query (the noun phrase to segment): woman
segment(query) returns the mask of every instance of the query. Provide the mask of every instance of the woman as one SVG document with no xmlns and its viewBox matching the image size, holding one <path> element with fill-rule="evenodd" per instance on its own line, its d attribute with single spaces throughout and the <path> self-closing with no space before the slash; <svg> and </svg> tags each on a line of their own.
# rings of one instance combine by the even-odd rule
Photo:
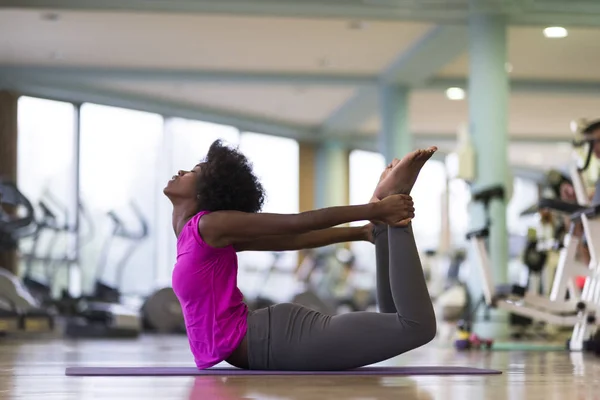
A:
<svg viewBox="0 0 600 400">
<path fill-rule="evenodd" d="M 169 181 L 164 192 L 173 204 L 173 226 L 177 239 L 177 260 L 173 273 L 173 287 L 183 309 L 190 346 L 198 369 L 208 368 L 224 360 L 239 368 L 265 370 L 340 370 L 356 368 L 385 360 L 428 343 L 436 335 L 436 321 L 410 225 L 415 212 L 409 195 L 421 168 L 437 149 L 418 150 L 390 164 L 383 173 L 371 201 L 366 205 L 334 207 L 290 215 L 259 213 L 264 200 L 264 191 L 244 154 L 217 141 L 211 145 L 205 160 L 190 171 L 181 171 Z M 287 303 L 249 312 L 237 287 L 237 251 L 273 251 L 299 250 L 354 240 L 372 240 L 376 247 L 378 303 L 381 313 L 357 312 L 334 316 L 325 315 L 298 305 Z M 361 228 L 331 228 L 337 225 L 369 219 L 373 223 Z"/>
</svg>

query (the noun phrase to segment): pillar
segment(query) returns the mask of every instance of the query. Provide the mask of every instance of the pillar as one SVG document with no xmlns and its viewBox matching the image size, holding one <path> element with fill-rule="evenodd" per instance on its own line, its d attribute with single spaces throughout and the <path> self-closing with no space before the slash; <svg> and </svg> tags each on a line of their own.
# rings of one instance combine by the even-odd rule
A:
<svg viewBox="0 0 600 400">
<path fill-rule="evenodd" d="M 314 186 L 315 190 L 314 197 L 314 208 L 322 208 L 334 206 L 349 205 L 349 151 L 339 142 L 335 140 L 326 140 L 318 146 L 315 156 Z"/>
<path fill-rule="evenodd" d="M 18 97 L 15 93 L 4 91 L 0 91 L 0 179 L 8 180 L 16 184 L 17 180 L 17 112 Z M 0 251 L 0 266 L 13 273 L 17 272 L 17 251 Z M 8 213 L 15 211 L 13 210 L 6 210 Z"/>
<path fill-rule="evenodd" d="M 390 163 L 394 158 L 400 158 L 406 153 L 413 149 L 413 143 L 409 123 L 409 93 L 407 89 L 400 86 L 388 84 L 382 84 L 380 87 L 380 111 L 381 127 L 379 137 L 378 145 L 380 153 L 385 157 L 386 164 Z"/>
<path fill-rule="evenodd" d="M 315 185 L 316 157 L 317 150 L 314 143 L 299 142 L 299 211 L 302 212 L 313 210 L 315 207 Z"/>
<path fill-rule="evenodd" d="M 505 66 L 507 49 L 507 26 L 504 16 L 482 13 L 474 11 L 469 18 L 469 61 L 468 97 L 470 132 L 476 156 L 476 177 L 472 190 L 500 184 L 509 189 L 509 170 L 507 150 L 508 146 L 508 116 L 507 111 L 509 95 L 509 81 Z M 506 212 L 507 199 L 493 201 L 490 208 L 492 223 L 488 246 L 493 277 L 495 284 L 506 283 L 508 274 L 508 238 Z M 505 313 L 493 311 L 494 323 L 481 325 L 485 331 L 480 333 L 502 338 L 507 332 L 507 319 Z M 478 206 L 470 209 L 473 228 L 483 225 L 482 208 Z M 476 288 L 481 285 L 481 280 L 470 285 Z"/>
<path fill-rule="evenodd" d="M 327 141 L 321 144 L 299 142 L 299 211 L 303 212 L 325 207 L 345 205 L 349 205 L 349 152 L 335 141 Z M 306 251 L 299 251 L 297 268 L 304 258 Z"/>
</svg>

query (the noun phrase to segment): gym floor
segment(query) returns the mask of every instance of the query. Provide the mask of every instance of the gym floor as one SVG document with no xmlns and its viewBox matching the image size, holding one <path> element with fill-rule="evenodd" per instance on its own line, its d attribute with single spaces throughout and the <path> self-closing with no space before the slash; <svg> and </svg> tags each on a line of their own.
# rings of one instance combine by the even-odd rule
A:
<svg viewBox="0 0 600 400">
<path fill-rule="evenodd" d="M 563 352 L 497 352 L 476 351 L 460 353 L 434 342 L 409 354 L 388 361 L 380 365 L 456 365 L 498 369 L 503 371 L 503 375 L 487 376 L 423 377 L 289 377 L 171 377 L 149 378 L 144 377 L 102 378 L 65 377 L 64 372 L 67 366 L 192 366 L 185 337 L 178 336 L 158 337 L 149 336 L 135 341 L 84 341 L 72 342 L 61 339 L 29 340 L 2 339 L 0 343 L 0 399 L 29 399 L 36 398 L 69 400 L 74 399 L 200 399 L 204 400 L 263 399 L 309 400 L 320 399 L 455 399 L 459 400 L 478 399 L 586 399 L 598 398 L 598 378 L 600 374 L 600 361 L 593 356 Z"/>
</svg>

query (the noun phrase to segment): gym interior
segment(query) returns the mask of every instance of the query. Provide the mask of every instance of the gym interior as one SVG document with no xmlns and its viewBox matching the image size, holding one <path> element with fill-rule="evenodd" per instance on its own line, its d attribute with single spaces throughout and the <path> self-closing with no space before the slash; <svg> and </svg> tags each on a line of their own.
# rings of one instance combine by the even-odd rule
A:
<svg viewBox="0 0 600 400">
<path fill-rule="evenodd" d="M 309 2 L 174 0 L 168 2 L 43 0 L 0 1 L 0 367 L 0 392 L 3 399 L 167 398 L 172 399 L 474 399 L 595 398 L 600 349 L 595 313 L 600 304 L 597 212 L 593 198 L 600 165 L 594 151 L 593 123 L 600 118 L 600 74 L 596 52 L 600 45 L 600 5 L 587 1 L 313 1 Z M 218 138 L 248 156 L 267 193 L 264 213 L 296 214 L 327 207 L 367 204 L 386 165 L 419 147 L 438 146 L 436 154 L 425 164 L 412 191 L 415 213 L 412 225 L 437 323 L 436 339 L 423 346 L 372 366 L 397 369 L 355 373 L 195 373 L 181 308 L 170 284 L 178 248 L 171 221 L 172 207 L 162 190 L 177 170 L 193 168 Z M 374 245 L 365 240 L 300 251 L 238 253 L 238 285 L 250 310 L 292 301 L 331 315 L 353 312 L 377 312 Z M 155 373 L 128 376 L 117 369 L 156 369 Z M 461 367 L 477 368 L 485 372 L 468 374 Z"/>
</svg>

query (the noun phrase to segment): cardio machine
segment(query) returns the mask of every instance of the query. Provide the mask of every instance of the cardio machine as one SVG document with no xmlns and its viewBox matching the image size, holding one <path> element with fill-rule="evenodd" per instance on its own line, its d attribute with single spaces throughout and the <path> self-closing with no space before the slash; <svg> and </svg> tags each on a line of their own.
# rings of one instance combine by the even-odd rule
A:
<svg viewBox="0 0 600 400">
<path fill-rule="evenodd" d="M 7 270 L 0 267 L 0 302 L 2 306 L 0 310 L 0 332 L 52 332 L 55 325 L 55 315 L 40 304 L 19 278 Z M 0 251 L 14 250 L 18 248 L 18 240 L 29 235 L 33 232 L 31 228 L 34 222 L 34 211 L 32 205 L 13 183 L 0 181 Z M 4 206 L 14 207 L 24 210 L 24 215 L 10 215 L 4 211 Z"/>
<path fill-rule="evenodd" d="M 61 263 L 69 265 L 78 263 L 78 254 L 70 255 L 66 252 L 64 257 L 59 258 L 53 257 L 58 235 L 62 233 L 79 234 L 79 226 L 75 226 L 69 222 L 67 207 L 61 207 L 58 201 L 54 200 L 58 209 L 64 210 L 64 224 L 59 224 L 57 216 L 44 201 L 39 202 L 43 217 L 36 223 L 31 249 L 26 258 L 26 284 L 31 288 L 46 307 L 56 310 L 60 317 L 61 327 L 67 337 L 104 338 L 138 337 L 140 330 L 140 318 L 136 313 L 117 305 L 91 301 L 84 297 L 75 298 L 71 296 L 68 289 L 63 289 L 61 298 L 52 297 L 52 287 L 56 274 L 53 268 L 54 263 Z M 46 282 L 41 282 L 30 276 L 33 262 L 37 259 L 41 260 L 45 268 Z M 46 250 L 46 255 L 42 257 L 37 257 L 39 237 L 48 230 L 53 233 Z M 80 201 L 77 209 L 89 223 L 91 223 Z"/>
<path fill-rule="evenodd" d="M 483 280 L 483 296 L 486 306 L 506 310 L 516 315 L 559 326 L 573 327 L 573 334 L 567 348 L 572 351 L 581 351 L 596 323 L 596 313 L 600 297 L 598 282 L 598 240 L 600 240 L 600 220 L 595 218 L 600 212 L 600 206 L 588 206 L 581 174 L 589 165 L 592 149 L 591 144 L 583 167 L 576 158 L 570 168 L 570 175 L 580 204 L 571 204 L 552 199 L 542 199 L 539 204 L 539 208 L 546 208 L 569 215 L 572 222 L 582 221 L 591 256 L 590 266 L 580 265 L 576 260 L 575 254 L 578 246 L 578 239 L 573 236 L 573 223 L 564 238 L 554 279 L 549 297 L 545 297 L 515 285 L 494 286 L 485 241 L 488 236 L 491 223 L 489 213 L 489 203 L 495 199 L 503 199 L 505 190 L 501 186 L 491 187 L 474 194 L 473 200 L 483 203 L 486 214 L 486 226 L 482 229 L 467 233 L 467 239 L 471 242 Z M 586 276 L 586 281 L 583 291 L 578 290 L 575 281 L 577 276 Z M 585 143 L 579 142 L 575 146 L 581 147 Z"/>
<path fill-rule="evenodd" d="M 489 205 L 492 200 L 504 197 L 504 187 L 496 186 L 473 194 L 473 200 L 483 203 L 486 216 L 486 227 L 468 233 L 467 238 L 470 242 L 477 260 L 476 264 L 483 278 L 483 297 L 487 306 L 506 310 L 512 313 L 536 320 L 543 320 L 549 323 L 562 326 L 574 326 L 578 319 L 576 316 L 562 316 L 563 313 L 576 313 L 578 308 L 573 298 L 566 300 L 566 285 L 562 284 L 563 280 L 568 280 L 564 270 L 558 270 L 554 280 L 553 287 L 562 287 L 563 291 L 562 296 L 557 294 L 556 300 L 548 299 L 519 285 L 502 285 L 494 286 L 491 268 L 485 241 L 489 236 L 489 229 L 492 223 L 489 214 Z"/>
</svg>

